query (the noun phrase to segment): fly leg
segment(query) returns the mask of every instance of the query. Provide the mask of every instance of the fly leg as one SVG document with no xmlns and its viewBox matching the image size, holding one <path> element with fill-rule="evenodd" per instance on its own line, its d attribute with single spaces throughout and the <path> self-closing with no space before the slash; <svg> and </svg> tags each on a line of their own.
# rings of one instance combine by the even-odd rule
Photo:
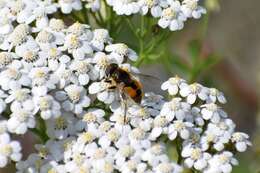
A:
<svg viewBox="0 0 260 173">
<path fill-rule="evenodd" d="M 124 109 L 124 124 L 126 124 L 127 116 L 128 103 L 127 102 L 127 97 L 124 92 L 123 89 L 124 91 L 124 84 L 121 84 L 120 86 L 119 84 L 120 98 L 122 106 Z"/>
</svg>

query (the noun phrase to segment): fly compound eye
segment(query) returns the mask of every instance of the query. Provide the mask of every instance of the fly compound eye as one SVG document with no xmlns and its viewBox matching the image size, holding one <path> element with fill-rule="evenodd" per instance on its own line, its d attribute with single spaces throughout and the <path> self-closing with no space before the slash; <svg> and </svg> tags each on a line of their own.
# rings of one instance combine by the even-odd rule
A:
<svg viewBox="0 0 260 173">
<path fill-rule="evenodd" d="M 110 64 L 106 69 L 105 73 L 107 77 L 113 76 L 113 75 L 118 68 L 118 65 L 114 63 L 112 64 Z"/>
</svg>

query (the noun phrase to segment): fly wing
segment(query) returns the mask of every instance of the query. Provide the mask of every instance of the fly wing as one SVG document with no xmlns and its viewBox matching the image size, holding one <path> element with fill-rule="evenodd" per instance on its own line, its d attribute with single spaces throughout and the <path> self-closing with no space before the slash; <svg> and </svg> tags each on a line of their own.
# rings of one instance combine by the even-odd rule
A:
<svg viewBox="0 0 260 173">
<path fill-rule="evenodd" d="M 136 73 L 138 74 L 133 74 L 136 79 L 142 84 L 143 90 L 145 92 L 153 92 L 158 93 L 158 91 L 160 91 L 161 86 L 162 82 L 158 77 L 146 74 L 140 73 Z"/>
</svg>

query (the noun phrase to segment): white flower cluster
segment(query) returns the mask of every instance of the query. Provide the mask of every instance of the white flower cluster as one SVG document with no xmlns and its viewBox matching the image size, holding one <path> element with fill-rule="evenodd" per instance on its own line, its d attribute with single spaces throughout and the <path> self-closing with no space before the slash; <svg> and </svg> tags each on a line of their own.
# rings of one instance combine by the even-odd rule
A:
<svg viewBox="0 0 260 173">
<path fill-rule="evenodd" d="M 181 139 L 182 143 L 181 148 L 182 149 L 181 154 L 184 160 L 184 164 L 186 167 L 195 169 L 204 173 L 226 173 L 232 171 L 232 165 L 237 165 L 238 163 L 234 157 L 234 153 L 246 151 L 247 147 L 252 145 L 248 140 L 249 136 L 247 134 L 240 132 L 235 132 L 235 125 L 233 121 L 229 119 L 227 113 L 218 104 L 222 104 L 227 103 L 223 93 L 214 88 L 208 88 L 196 83 L 188 85 L 186 81 L 178 77 L 174 77 L 163 83 L 161 88 L 168 91 L 169 95 L 173 96 L 172 100 L 164 103 L 160 113 L 156 118 L 161 119 L 161 125 L 157 128 L 153 129 L 154 133 L 152 133 L 155 139 L 162 134 L 167 134 L 169 139 L 173 140 L 177 138 Z"/>
<path fill-rule="evenodd" d="M 189 18 L 193 18 L 197 19 L 201 17 L 201 15 L 206 13 L 206 11 L 203 7 L 198 4 L 200 0 L 184 0 L 180 2 L 179 0 L 107 0 L 108 5 L 112 6 L 114 11 L 119 15 L 130 15 L 138 13 L 142 15 L 150 15 L 155 18 L 158 18 L 158 25 L 163 28 L 168 28 L 172 31 L 181 30 L 184 26 L 184 22 Z"/>
<path fill-rule="evenodd" d="M 170 79 L 162 85 L 162 90 L 168 90 L 173 99 L 169 101 L 165 101 L 162 96 L 151 93 L 147 93 L 142 101 L 141 105 L 130 104 L 125 112 L 125 105 L 121 105 L 117 90 L 108 89 L 112 85 L 103 80 L 105 76 L 105 70 L 112 62 L 131 72 L 138 73 L 138 69 L 128 64 L 127 60 L 135 61 L 138 57 L 136 53 L 125 44 L 121 43 L 113 43 L 107 30 L 103 29 L 91 30 L 88 25 L 75 23 L 67 27 L 63 21 L 55 18 L 49 19 L 47 14 L 53 14 L 59 7 L 65 13 L 83 8 L 80 0 L 59 0 L 57 4 L 51 0 L 2 0 L 0 6 L 0 71 L 0 167 L 4 167 L 11 161 L 17 162 L 17 173 L 83 172 L 102 173 L 116 172 L 131 173 L 180 173 L 184 167 L 193 168 L 206 173 L 214 172 L 231 172 L 232 166 L 238 163 L 233 155 L 236 151 L 244 152 L 250 144 L 248 135 L 235 131 L 235 125 L 217 103 L 226 103 L 225 98 L 221 92 L 215 89 L 210 89 L 198 84 L 188 85 L 186 81 L 177 77 Z M 24 135 L 28 130 L 38 130 L 40 134 L 45 133 L 49 139 L 45 144 L 36 145 L 37 152 L 32 154 L 25 160 L 21 162 L 21 147 L 19 142 L 11 140 L 11 134 Z M 174 141 L 181 152 L 180 166 L 168 157 L 165 140 Z M 44 121 L 46 125 L 46 132 L 41 132 L 39 119 Z M 189 1 L 184 0 L 180 8 L 184 11 L 185 6 Z M 177 1 L 165 9 L 171 9 Z M 121 1 L 125 4 L 133 1 Z M 86 1 L 90 4 L 97 1 Z M 166 5 L 172 1 L 165 1 Z M 162 8 L 162 14 L 166 10 Z M 164 2 L 155 1 L 160 4 Z"/>
<path fill-rule="evenodd" d="M 32 31 L 38 31 L 44 28 L 48 27 L 49 22 L 50 22 L 48 17 L 52 14 L 56 13 L 60 9 L 61 13 L 68 14 L 75 10 L 82 10 L 83 6 L 90 9 L 94 12 L 102 9 L 100 0 L 58 0 L 58 2 L 51 0 L 2 0 L 0 3 L 0 48 L 3 49 L 8 47 L 8 43 L 5 38 L 14 30 L 13 22 L 29 24 L 35 23 L 35 27 L 32 28 Z M 158 25 L 164 28 L 168 28 L 173 31 L 182 29 L 185 21 L 189 18 L 200 18 L 202 14 L 205 14 L 206 12 L 204 8 L 198 5 L 198 0 L 185 0 L 181 2 L 178 0 L 106 0 L 107 4 L 111 6 L 115 12 L 119 15 L 129 15 L 137 13 L 144 15 L 150 13 L 153 18 L 158 18 Z M 49 29 L 58 32 L 55 34 L 59 35 L 59 30 L 62 24 L 62 23 L 57 24 L 53 22 Z M 21 40 L 14 40 L 15 38 L 11 37 L 8 41 L 12 40 L 17 43 L 12 44 L 18 44 Z M 23 27 L 23 32 L 27 32 L 27 29 Z M 25 33 L 20 32 L 20 38 Z"/>
</svg>

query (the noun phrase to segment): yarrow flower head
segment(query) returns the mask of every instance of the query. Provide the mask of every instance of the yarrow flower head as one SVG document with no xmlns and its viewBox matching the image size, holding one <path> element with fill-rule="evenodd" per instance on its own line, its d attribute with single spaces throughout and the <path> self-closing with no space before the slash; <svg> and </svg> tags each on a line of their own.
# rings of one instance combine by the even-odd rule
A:
<svg viewBox="0 0 260 173">
<path fill-rule="evenodd" d="M 58 16 L 74 17 L 78 20 L 91 21 L 90 14 L 93 18 L 100 19 L 100 25 L 107 21 L 101 21 L 103 14 L 101 0 L 16 0 L 2 0 L 0 4 L 0 75 L 0 165 L 1 169 L 12 161 L 16 162 L 16 168 L 19 173 L 27 172 L 44 173 L 84 172 L 105 173 L 119 172 L 130 173 L 181 173 L 185 168 L 193 169 L 203 172 L 231 172 L 232 166 L 237 164 L 235 157 L 235 151 L 243 152 L 251 145 L 248 134 L 235 131 L 235 125 L 219 103 L 224 104 L 226 100 L 223 93 L 213 88 L 208 88 L 198 83 L 190 84 L 179 77 L 173 77 L 162 84 L 161 88 L 169 94 L 168 101 L 165 97 L 150 92 L 143 95 L 140 105 L 132 101 L 127 89 L 120 85 L 126 84 L 134 89 L 136 85 L 130 81 L 118 82 L 107 77 L 106 70 L 112 64 L 117 64 L 120 69 L 135 78 L 139 71 L 136 67 L 132 66 L 132 62 L 141 63 L 143 56 L 139 58 L 136 52 L 125 43 L 114 42 L 106 29 L 92 29 L 89 25 L 78 22 L 73 23 L 69 20 L 63 20 L 49 17 Z M 169 29 L 173 31 L 182 29 L 186 20 L 190 18 L 198 18 L 206 12 L 199 4 L 199 0 L 186 0 L 182 1 L 174 0 L 105 0 L 106 4 L 111 7 L 109 18 L 115 17 L 112 11 L 119 15 L 130 15 L 139 13 L 153 17 L 158 19 L 158 26 Z M 14 135 L 23 135 L 30 131 L 40 138 L 43 143 L 35 145 L 35 152 L 23 159 L 21 152 L 22 148 L 19 142 L 11 139 Z M 170 158 L 167 153 L 169 147 L 167 142 L 175 142 L 179 156 L 179 161 Z M 142 35 L 144 31 L 135 33 Z M 84 14 L 78 13 L 80 9 Z M 66 23 L 72 23 L 69 27 Z"/>
</svg>

